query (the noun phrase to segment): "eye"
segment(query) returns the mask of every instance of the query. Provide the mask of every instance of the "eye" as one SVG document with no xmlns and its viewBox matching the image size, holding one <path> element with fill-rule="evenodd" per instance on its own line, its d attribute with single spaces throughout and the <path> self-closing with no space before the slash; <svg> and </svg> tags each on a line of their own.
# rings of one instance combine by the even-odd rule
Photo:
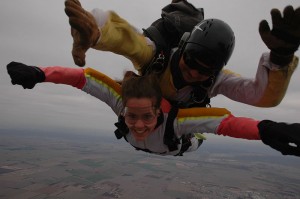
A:
<svg viewBox="0 0 300 199">
<path fill-rule="evenodd" d="M 143 120 L 147 122 L 149 122 L 153 121 L 153 120 L 155 116 L 151 114 L 145 114 L 147 115 L 143 115 Z"/>
<path fill-rule="evenodd" d="M 191 63 L 191 58 L 188 54 L 184 54 L 183 59 L 186 65 L 190 65 Z"/>
<path fill-rule="evenodd" d="M 130 120 L 136 120 L 137 118 L 138 117 L 134 114 L 129 113 L 124 116 Z"/>
</svg>

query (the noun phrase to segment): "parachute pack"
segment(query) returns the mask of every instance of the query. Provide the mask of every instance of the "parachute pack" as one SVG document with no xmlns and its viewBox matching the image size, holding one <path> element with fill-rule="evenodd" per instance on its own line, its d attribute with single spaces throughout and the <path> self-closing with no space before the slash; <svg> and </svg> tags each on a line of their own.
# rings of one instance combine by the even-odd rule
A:
<svg viewBox="0 0 300 199">
<path fill-rule="evenodd" d="M 204 8 L 196 8 L 191 4 L 186 1 L 178 1 L 178 2 L 169 4 L 162 9 L 162 13 L 160 18 L 151 24 L 151 26 L 146 29 L 143 29 L 143 34 L 149 38 L 155 43 L 156 47 L 156 53 L 151 62 L 145 66 L 141 67 L 143 68 L 142 75 L 153 73 L 162 74 L 167 67 L 169 63 L 170 58 L 172 54 L 171 50 L 175 48 L 179 48 L 185 43 L 187 39 L 187 33 L 190 33 L 196 25 L 204 19 Z M 209 79 L 208 81 L 204 82 L 204 85 L 193 85 L 193 93 L 190 102 L 182 104 L 172 104 L 182 108 L 185 107 L 201 107 L 210 106 L 210 100 L 207 94 L 207 89 L 212 85 L 214 80 Z M 174 67 L 174 62 L 170 64 Z M 172 70 L 177 70 L 175 66 Z"/>
<path fill-rule="evenodd" d="M 183 37 L 184 33 L 191 32 L 195 25 L 202 21 L 204 18 L 204 12 L 203 8 L 196 8 L 191 4 L 186 1 L 181 1 L 169 4 L 162 9 L 161 18 L 152 23 L 151 26 L 143 30 L 144 35 L 151 39 L 155 43 L 156 47 L 156 54 L 153 59 L 151 63 L 142 68 L 145 68 L 142 74 L 147 74 L 153 72 L 163 72 L 167 65 L 169 60 L 172 49 L 179 46 L 180 42 Z"/>
</svg>

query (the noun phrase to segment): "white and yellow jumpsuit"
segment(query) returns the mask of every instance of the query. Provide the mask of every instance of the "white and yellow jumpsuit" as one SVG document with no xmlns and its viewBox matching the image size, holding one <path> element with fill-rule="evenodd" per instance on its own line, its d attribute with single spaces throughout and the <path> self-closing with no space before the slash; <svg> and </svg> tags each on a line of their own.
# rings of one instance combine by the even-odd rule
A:
<svg viewBox="0 0 300 199">
<path fill-rule="evenodd" d="M 259 121 L 250 118 L 236 117 L 231 114 L 227 109 L 221 108 L 190 108 L 188 109 L 179 109 L 173 123 L 174 131 L 175 135 L 179 138 L 184 134 L 188 135 L 198 133 L 209 133 L 237 138 L 256 140 L 260 140 L 259 130 L 257 126 Z M 58 84 L 67 84 L 79 89 L 97 98 L 107 104 L 118 117 L 123 109 L 122 98 L 120 94 L 121 88 L 119 84 L 107 76 L 91 68 L 74 68 L 55 66 L 50 66 L 48 67 L 39 67 L 45 72 L 45 82 L 50 82 Z M 163 140 L 166 126 L 166 122 L 168 117 L 168 113 L 163 113 L 164 120 L 144 141 L 136 140 L 130 131 L 126 136 L 126 140 L 133 146 L 142 149 L 149 150 L 154 153 L 162 155 L 175 155 L 179 153 L 181 142 L 178 146 L 178 150 L 170 151 L 167 145 L 165 145 Z M 198 142 L 193 142 L 188 151 L 192 151 L 198 149 Z"/>
</svg>

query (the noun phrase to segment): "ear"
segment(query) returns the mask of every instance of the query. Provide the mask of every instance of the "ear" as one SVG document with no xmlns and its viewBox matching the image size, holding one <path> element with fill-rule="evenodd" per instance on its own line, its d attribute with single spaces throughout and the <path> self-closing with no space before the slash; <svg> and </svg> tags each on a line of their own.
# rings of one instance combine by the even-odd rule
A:
<svg viewBox="0 0 300 199">
<path fill-rule="evenodd" d="M 156 109 L 156 115 L 159 116 L 160 116 L 161 112 L 161 109 Z"/>
</svg>

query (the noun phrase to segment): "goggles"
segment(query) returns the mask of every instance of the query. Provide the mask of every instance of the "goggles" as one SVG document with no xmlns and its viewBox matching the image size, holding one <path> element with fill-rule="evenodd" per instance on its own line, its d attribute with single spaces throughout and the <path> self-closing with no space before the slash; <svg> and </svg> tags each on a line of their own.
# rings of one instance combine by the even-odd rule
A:
<svg viewBox="0 0 300 199">
<path fill-rule="evenodd" d="M 212 55 L 214 54 L 210 50 L 206 49 L 199 45 L 191 43 L 188 43 L 183 53 L 183 58 L 186 65 L 190 68 L 196 70 L 201 74 L 208 76 L 211 76 L 223 68 L 224 64 L 223 63 L 217 55 Z"/>
<path fill-rule="evenodd" d="M 129 108 L 127 107 L 125 107 L 124 111 L 124 115 L 123 113 L 126 122 L 130 124 L 134 124 L 139 120 L 140 120 L 145 124 L 150 124 L 154 122 L 157 117 L 156 110 L 154 107 L 151 107 L 151 110 L 154 110 L 150 112 L 150 111 L 147 112 L 142 114 L 138 114 L 134 113 L 137 111 L 129 111 Z M 130 109 L 132 109 L 131 107 Z"/>
</svg>

